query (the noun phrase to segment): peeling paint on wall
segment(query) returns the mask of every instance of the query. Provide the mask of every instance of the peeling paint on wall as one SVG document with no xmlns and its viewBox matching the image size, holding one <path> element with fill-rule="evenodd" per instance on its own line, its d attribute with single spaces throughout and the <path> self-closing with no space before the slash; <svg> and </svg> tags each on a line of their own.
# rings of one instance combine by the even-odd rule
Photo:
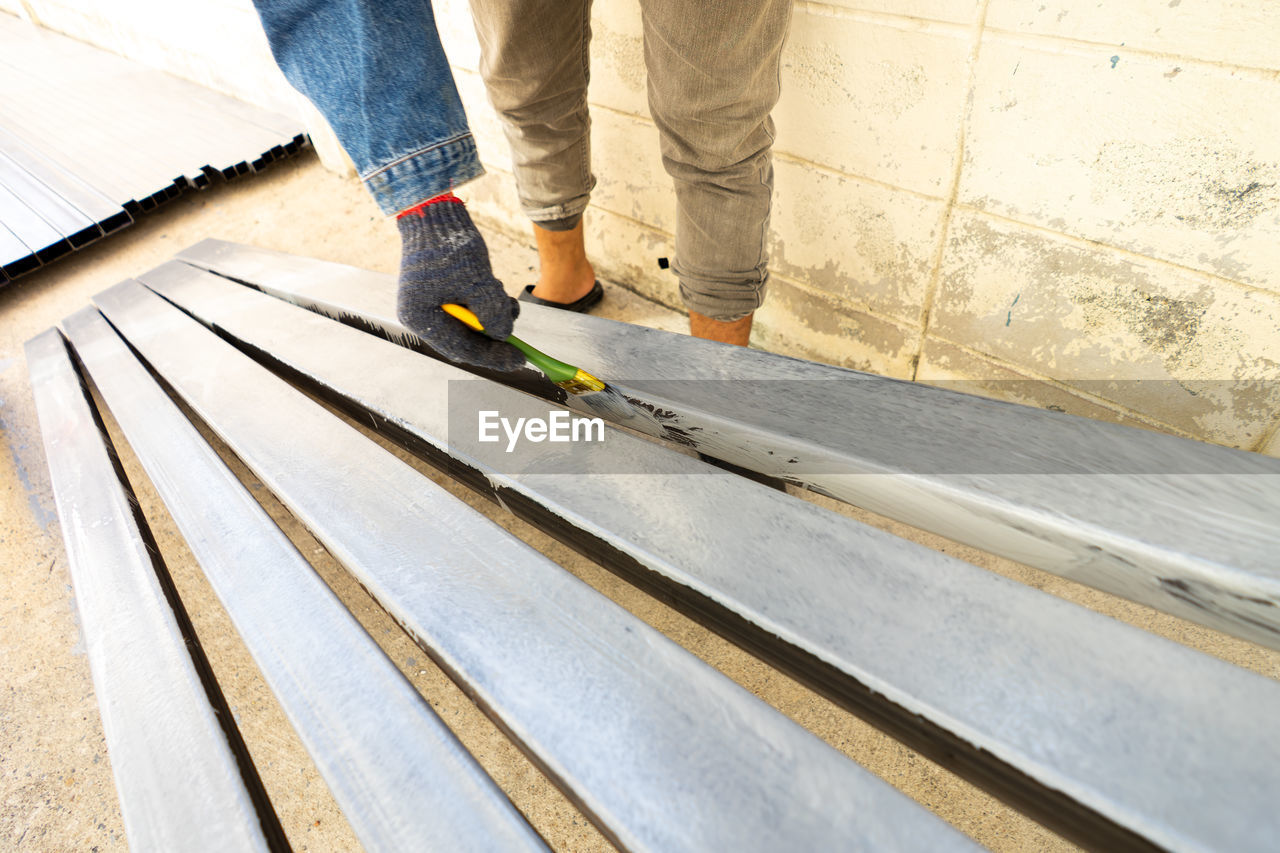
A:
<svg viewBox="0 0 1280 853">
<path fill-rule="evenodd" d="M 954 215 L 930 332 L 943 339 L 1058 380 L 1191 434 L 1250 449 L 1263 439 L 1280 408 L 1280 297 L 1193 272 L 962 210 Z"/>
<path fill-rule="evenodd" d="M 1093 199 L 1104 203 L 1114 198 L 1124 198 L 1139 219 L 1152 222 L 1171 219 L 1203 232 L 1219 234 L 1252 225 L 1260 217 L 1280 209 L 1280 163 L 1252 158 L 1223 137 L 1182 137 L 1156 144 L 1130 139 L 1110 140 L 1103 145 L 1094 164 Z"/>
</svg>

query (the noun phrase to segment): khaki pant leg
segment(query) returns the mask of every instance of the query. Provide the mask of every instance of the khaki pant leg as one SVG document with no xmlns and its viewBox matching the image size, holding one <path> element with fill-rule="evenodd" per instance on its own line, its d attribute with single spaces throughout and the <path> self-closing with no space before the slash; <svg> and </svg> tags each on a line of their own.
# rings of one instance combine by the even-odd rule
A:
<svg viewBox="0 0 1280 853">
<path fill-rule="evenodd" d="M 589 74 L 590 0 L 470 0 L 481 49 L 481 71 L 490 100 L 502 120 L 511 148 L 519 197 L 526 214 L 534 221 L 552 224 L 579 216 L 586 206 L 595 183 L 590 164 L 589 120 L 586 97 Z"/>
<path fill-rule="evenodd" d="M 676 257 L 674 267 L 686 306 L 721 321 L 740 318 L 760 306 L 768 279 L 766 246 L 773 182 L 771 151 L 775 129 L 769 114 L 779 98 L 781 52 L 790 24 L 792 0 L 719 0 L 713 3 L 690 3 L 677 0 L 641 0 L 650 109 L 660 133 L 663 164 L 674 182 L 677 201 Z"/>
</svg>

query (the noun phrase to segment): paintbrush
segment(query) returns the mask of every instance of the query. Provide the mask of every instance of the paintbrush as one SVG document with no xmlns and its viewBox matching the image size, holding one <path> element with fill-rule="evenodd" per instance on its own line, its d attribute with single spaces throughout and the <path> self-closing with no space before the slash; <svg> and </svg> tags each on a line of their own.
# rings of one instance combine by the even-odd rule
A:
<svg viewBox="0 0 1280 853">
<path fill-rule="evenodd" d="M 596 377 L 577 367 L 567 364 L 549 356 L 511 334 L 504 341 L 521 350 L 528 362 L 543 372 L 551 382 L 565 390 L 594 411 L 611 420 L 626 420 L 635 416 L 635 411 L 623 395 Z M 460 305 L 449 303 L 442 306 L 444 311 L 476 331 L 483 332 L 483 326 L 473 312 Z"/>
</svg>

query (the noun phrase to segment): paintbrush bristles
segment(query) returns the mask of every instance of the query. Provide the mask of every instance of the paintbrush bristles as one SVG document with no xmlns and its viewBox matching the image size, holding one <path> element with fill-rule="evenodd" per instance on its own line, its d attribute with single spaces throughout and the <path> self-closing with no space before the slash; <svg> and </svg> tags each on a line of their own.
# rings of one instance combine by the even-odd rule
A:
<svg viewBox="0 0 1280 853">
<path fill-rule="evenodd" d="M 611 421 L 628 420 L 635 417 L 635 410 L 623 395 L 611 387 L 604 385 L 603 390 L 586 393 L 575 394 L 576 398 L 601 416 Z"/>
</svg>

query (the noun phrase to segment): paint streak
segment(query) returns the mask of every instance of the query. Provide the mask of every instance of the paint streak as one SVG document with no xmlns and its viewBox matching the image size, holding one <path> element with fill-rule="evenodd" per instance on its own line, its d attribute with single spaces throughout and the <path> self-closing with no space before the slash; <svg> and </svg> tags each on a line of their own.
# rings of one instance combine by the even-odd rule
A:
<svg viewBox="0 0 1280 853">
<path fill-rule="evenodd" d="M 1280 634 L 1275 625 L 1242 612 L 1236 612 L 1211 600 L 1211 594 L 1219 592 L 1225 592 L 1235 599 L 1249 603 L 1259 603 L 1269 606 L 1275 606 L 1273 602 L 1237 594 L 1227 590 L 1217 590 L 1199 582 L 1195 584 L 1179 579 L 1157 577 L 1157 581 L 1165 592 L 1177 599 L 1202 611 L 1230 620 L 1235 620 L 1261 630 L 1276 634 Z"/>
</svg>

